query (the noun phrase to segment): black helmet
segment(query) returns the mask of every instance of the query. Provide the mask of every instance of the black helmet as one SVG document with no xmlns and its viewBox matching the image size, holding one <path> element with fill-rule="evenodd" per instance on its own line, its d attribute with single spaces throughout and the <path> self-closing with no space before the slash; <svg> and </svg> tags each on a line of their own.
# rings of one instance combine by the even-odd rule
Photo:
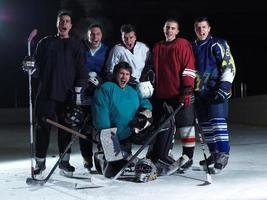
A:
<svg viewBox="0 0 267 200">
<path fill-rule="evenodd" d="M 70 104 L 68 105 L 67 105 L 65 113 L 65 122 L 69 125 L 70 125 L 74 127 L 78 127 L 78 126 L 82 125 L 82 124 L 84 120 L 85 115 L 81 107 L 82 106 L 79 106 L 74 104 Z"/>
</svg>

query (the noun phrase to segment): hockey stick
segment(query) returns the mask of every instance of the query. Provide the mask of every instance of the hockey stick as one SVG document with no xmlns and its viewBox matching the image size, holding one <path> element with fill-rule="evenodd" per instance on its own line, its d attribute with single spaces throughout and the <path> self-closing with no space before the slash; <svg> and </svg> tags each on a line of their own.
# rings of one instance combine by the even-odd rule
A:
<svg viewBox="0 0 267 200">
<path fill-rule="evenodd" d="M 205 151 L 205 147 L 203 134 L 201 129 L 197 116 L 195 111 L 195 123 L 199 137 L 201 145 L 202 150 L 203 152 L 205 163 L 206 163 L 207 171 L 206 176 L 207 174 L 207 179 L 206 183 L 211 184 L 212 182 L 211 173 L 208 165 L 207 158 Z"/>
<path fill-rule="evenodd" d="M 84 139 L 88 140 L 92 142 L 96 142 L 84 135 L 79 132 L 62 125 L 54 121 L 47 118 L 44 118 L 43 120 L 48 123 L 64 130 L 73 134 L 74 136 L 71 140 L 66 148 L 53 167 L 46 177 L 43 179 L 36 179 L 33 175 L 31 178 L 27 178 L 25 182 L 29 185 L 44 185 L 49 179 L 56 169 L 59 164 L 63 159 L 66 154 L 71 147 L 75 141 L 77 137 L 80 137 Z M 83 125 L 84 127 L 86 122 L 86 120 Z M 83 128 L 79 129 L 82 130 L 82 129 Z"/>
<path fill-rule="evenodd" d="M 92 142 L 96 144 L 98 144 L 98 142 L 97 141 L 92 139 L 88 137 L 84 134 L 82 134 L 79 132 L 67 127 L 56 122 L 50 119 L 46 118 L 44 119 L 42 119 L 46 122 L 56 127 L 66 131 L 67 132 L 86 140 Z"/>
<path fill-rule="evenodd" d="M 32 93 L 31 80 L 32 70 L 28 70 L 28 77 L 29 95 L 29 114 L 30 132 L 30 145 L 31 163 L 31 177 L 34 178 L 34 141 L 33 143 L 34 138 L 33 133 L 33 119 L 32 102 Z M 31 56 L 31 43 L 33 39 L 37 34 L 37 29 L 34 29 L 30 34 L 28 38 L 27 48 L 28 50 L 28 56 Z"/>
<path fill-rule="evenodd" d="M 29 185 L 41 185 L 41 186 L 45 184 L 49 179 L 56 169 L 59 164 L 63 159 L 66 154 L 71 147 L 73 143 L 74 143 L 77 137 L 78 136 L 74 137 L 73 137 L 64 151 L 55 164 L 51 170 L 48 174 L 44 179 L 36 179 L 35 177 L 29 178 L 26 179 L 26 183 Z"/>
</svg>

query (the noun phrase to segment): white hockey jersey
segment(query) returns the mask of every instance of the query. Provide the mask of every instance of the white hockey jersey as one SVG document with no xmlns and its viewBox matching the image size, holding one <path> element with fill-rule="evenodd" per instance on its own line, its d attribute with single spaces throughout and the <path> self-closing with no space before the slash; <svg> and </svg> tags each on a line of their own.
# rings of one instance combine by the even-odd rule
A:
<svg viewBox="0 0 267 200">
<path fill-rule="evenodd" d="M 112 73 L 115 65 L 121 61 L 128 62 L 133 69 L 133 71 L 132 76 L 136 78 L 136 81 L 140 82 L 139 81 L 142 71 L 145 66 L 147 61 L 148 61 L 150 55 L 150 51 L 147 45 L 141 42 L 137 41 L 134 47 L 132 52 L 128 49 L 122 44 L 118 44 L 113 47 L 110 52 L 106 63 L 107 71 Z"/>
</svg>

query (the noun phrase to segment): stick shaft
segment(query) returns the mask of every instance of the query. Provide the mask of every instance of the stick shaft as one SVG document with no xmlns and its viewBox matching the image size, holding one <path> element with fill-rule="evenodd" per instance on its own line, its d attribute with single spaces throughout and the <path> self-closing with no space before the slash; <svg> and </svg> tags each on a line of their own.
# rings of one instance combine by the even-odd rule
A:
<svg viewBox="0 0 267 200">
<path fill-rule="evenodd" d="M 72 134 L 86 140 L 88 140 L 90 139 L 86 136 L 80 133 L 79 132 L 67 127 L 60 124 L 54 121 L 47 118 L 46 117 L 45 121 L 50 124 L 55 126 Z"/>
</svg>

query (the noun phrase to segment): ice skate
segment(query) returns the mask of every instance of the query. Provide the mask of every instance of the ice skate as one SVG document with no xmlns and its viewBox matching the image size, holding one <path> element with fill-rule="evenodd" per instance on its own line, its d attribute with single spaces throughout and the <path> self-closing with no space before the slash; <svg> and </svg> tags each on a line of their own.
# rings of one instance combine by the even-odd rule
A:
<svg viewBox="0 0 267 200">
<path fill-rule="evenodd" d="M 45 163 L 45 159 L 37 158 L 36 159 L 36 164 L 34 170 L 34 172 L 33 173 L 36 178 L 40 178 L 42 177 L 42 173 L 46 168 Z"/>
<path fill-rule="evenodd" d="M 158 175 L 162 176 L 166 175 L 166 174 L 169 169 L 169 166 L 172 164 L 162 161 L 160 158 L 155 164 L 156 168 L 157 166 Z"/>
<path fill-rule="evenodd" d="M 86 168 L 87 169 L 90 174 L 93 166 L 93 164 L 92 157 L 84 157 L 83 160 L 84 168 Z"/>
<path fill-rule="evenodd" d="M 73 171 L 74 173 L 75 169 L 74 167 L 70 165 L 69 161 L 61 161 L 59 165 L 60 171 L 60 175 L 68 177 L 72 177 L 73 175 Z"/>
<path fill-rule="evenodd" d="M 187 169 L 188 168 L 193 164 L 192 163 L 194 162 L 190 159 L 189 158 L 188 156 L 184 154 L 184 155 L 181 156 L 181 157 L 168 167 L 168 170 L 166 171 L 166 175 L 170 175 L 174 173 L 179 170 L 180 170 L 181 167 L 187 164 L 187 162 L 189 162 L 188 165 Z M 190 164 L 191 161 L 191 165 Z"/>
<path fill-rule="evenodd" d="M 214 164 L 216 159 L 217 153 L 211 153 L 211 154 L 207 159 L 207 165 L 205 161 L 206 160 L 201 160 L 199 163 L 199 164 L 202 168 L 202 170 L 207 171 L 207 167 L 208 165 L 210 169 L 211 166 L 209 166 Z"/>
<path fill-rule="evenodd" d="M 185 173 L 189 170 L 190 170 L 193 164 L 193 160 L 191 159 L 188 160 L 188 161 L 183 164 L 180 168 L 178 168 L 177 172 L 181 174 L 184 173 Z"/>
<path fill-rule="evenodd" d="M 216 159 L 214 166 L 215 173 L 217 174 L 221 172 L 223 168 L 224 169 L 225 168 L 228 162 L 229 156 L 229 154 L 222 152 L 221 152 L 217 154 Z"/>
</svg>

